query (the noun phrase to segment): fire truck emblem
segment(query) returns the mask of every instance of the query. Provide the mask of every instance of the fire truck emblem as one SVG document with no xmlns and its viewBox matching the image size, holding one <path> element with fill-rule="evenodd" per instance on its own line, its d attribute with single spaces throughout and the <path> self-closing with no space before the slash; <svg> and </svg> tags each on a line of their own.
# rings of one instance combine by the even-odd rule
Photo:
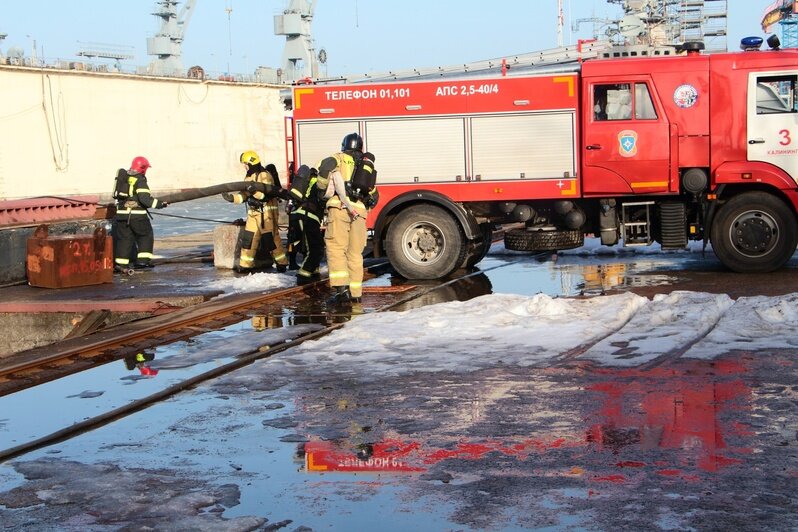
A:
<svg viewBox="0 0 798 532">
<path fill-rule="evenodd" d="M 694 106 L 697 102 L 698 96 L 698 92 L 696 88 L 689 84 L 683 84 L 676 88 L 673 95 L 673 99 L 676 105 L 681 108 L 689 108 Z"/>
<path fill-rule="evenodd" d="M 624 157 L 634 157 L 637 153 L 637 143 L 638 135 L 635 131 L 629 130 L 623 130 L 618 134 L 619 150 L 620 155 Z"/>
</svg>

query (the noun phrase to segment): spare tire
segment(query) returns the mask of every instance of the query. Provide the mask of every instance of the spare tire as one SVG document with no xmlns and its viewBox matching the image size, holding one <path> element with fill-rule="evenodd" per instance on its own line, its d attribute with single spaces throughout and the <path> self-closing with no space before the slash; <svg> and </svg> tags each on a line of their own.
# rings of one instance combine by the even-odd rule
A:
<svg viewBox="0 0 798 532">
<path fill-rule="evenodd" d="M 577 248 L 584 245 L 584 233 L 578 230 L 553 230 L 531 229 L 522 228 L 509 230 L 505 234 L 505 248 L 510 250 L 521 251 L 552 251 Z"/>
</svg>

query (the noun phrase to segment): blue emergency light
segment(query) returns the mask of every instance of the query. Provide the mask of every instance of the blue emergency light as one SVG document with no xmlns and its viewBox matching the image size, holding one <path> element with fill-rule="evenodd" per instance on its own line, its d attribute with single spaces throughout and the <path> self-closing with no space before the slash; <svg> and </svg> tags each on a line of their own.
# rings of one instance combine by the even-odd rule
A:
<svg viewBox="0 0 798 532">
<path fill-rule="evenodd" d="M 759 50 L 763 42 L 763 38 L 756 36 L 749 36 L 741 39 L 740 48 L 745 51 Z"/>
</svg>

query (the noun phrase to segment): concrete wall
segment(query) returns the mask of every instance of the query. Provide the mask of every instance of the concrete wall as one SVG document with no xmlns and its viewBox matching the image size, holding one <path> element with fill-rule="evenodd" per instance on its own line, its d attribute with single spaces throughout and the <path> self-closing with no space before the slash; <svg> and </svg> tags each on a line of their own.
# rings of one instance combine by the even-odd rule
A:
<svg viewBox="0 0 798 532">
<path fill-rule="evenodd" d="M 284 110 L 279 86 L 141 77 L 127 75 L 62 71 L 51 69 L 0 66 L 0 200 L 53 195 L 100 194 L 106 197 L 110 194 L 117 168 L 128 167 L 133 157 L 143 154 L 153 165 L 148 174 L 150 188 L 155 192 L 205 186 L 242 179 L 243 171 L 238 159 L 241 152 L 254 148 L 266 162 L 275 162 L 283 177 L 285 166 Z"/>
</svg>

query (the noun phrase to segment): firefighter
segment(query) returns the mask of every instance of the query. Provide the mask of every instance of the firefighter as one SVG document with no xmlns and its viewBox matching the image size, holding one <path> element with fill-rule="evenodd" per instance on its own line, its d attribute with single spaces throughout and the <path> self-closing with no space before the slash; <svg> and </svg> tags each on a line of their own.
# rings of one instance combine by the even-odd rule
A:
<svg viewBox="0 0 798 532">
<path fill-rule="evenodd" d="M 368 198 L 372 191 L 353 186 L 353 179 L 363 156 L 363 139 L 358 133 L 352 133 L 345 136 L 342 142 L 341 151 L 321 160 L 318 169 L 319 179 L 317 184 L 325 190 L 327 221 L 325 238 L 330 284 L 334 291 L 332 303 L 348 305 L 360 302 L 362 295 L 363 265 L 363 252 L 367 238 L 366 218 L 367 210 L 364 200 Z"/>
<path fill-rule="evenodd" d="M 324 214 L 324 201 L 317 192 L 318 171 L 302 164 L 292 181 L 289 193 L 291 203 L 296 205 L 292 214 L 297 216 L 303 254 L 303 261 L 297 272 L 297 285 L 302 285 L 320 279 L 319 267 L 324 254 L 324 240 L 321 230 L 321 225 Z"/>
<path fill-rule="evenodd" d="M 286 272 L 288 262 L 279 233 L 277 199 L 282 192 L 276 167 L 272 164 L 263 167 L 257 153 L 250 150 L 241 154 L 240 161 L 246 168 L 245 180 L 266 185 L 266 192 L 251 184 L 245 192 L 223 193 L 222 197 L 227 201 L 234 203 L 247 203 L 247 220 L 242 238 L 239 262 L 236 271 L 244 273 L 252 271 L 255 267 L 255 260 L 257 252 L 270 252 L 278 272 Z"/>
<path fill-rule="evenodd" d="M 119 169 L 117 176 L 113 196 L 116 201 L 116 213 L 114 221 L 114 271 L 125 271 L 131 268 L 138 269 L 152 267 L 151 260 L 153 256 L 154 234 L 150 219 L 149 208 L 162 209 L 168 204 L 151 196 L 145 173 L 151 166 L 146 157 L 138 156 L 132 160 L 129 170 Z M 131 263 L 135 249 L 137 249 L 135 260 Z"/>
<path fill-rule="evenodd" d="M 296 257 L 300 254 L 305 255 L 306 253 L 302 246 L 302 240 L 300 220 L 301 215 L 298 211 L 298 203 L 293 200 L 289 194 L 286 204 L 285 211 L 288 216 L 288 228 L 286 238 L 286 252 L 289 262 L 288 269 L 294 271 L 299 269 L 299 264 Z M 295 181 L 296 176 L 292 162 L 289 168 L 289 190 Z"/>
</svg>

